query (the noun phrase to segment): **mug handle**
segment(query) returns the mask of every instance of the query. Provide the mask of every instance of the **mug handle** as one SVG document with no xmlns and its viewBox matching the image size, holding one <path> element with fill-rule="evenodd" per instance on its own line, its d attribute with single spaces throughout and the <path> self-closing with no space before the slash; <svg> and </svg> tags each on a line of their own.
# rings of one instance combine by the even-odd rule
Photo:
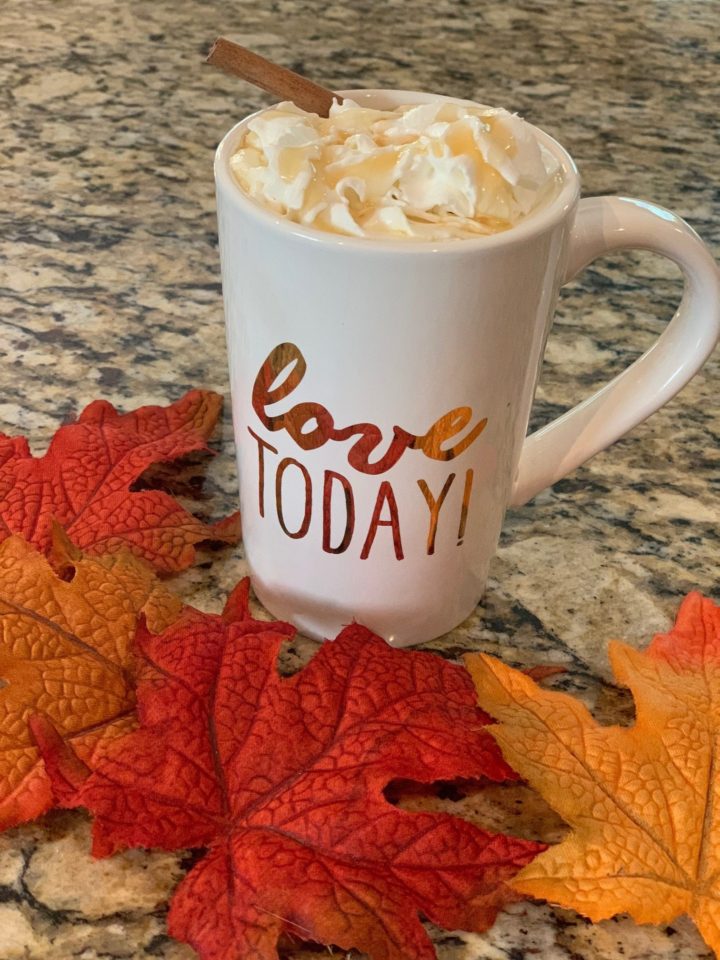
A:
<svg viewBox="0 0 720 960">
<path fill-rule="evenodd" d="M 623 197 L 594 197 L 580 201 L 570 240 L 568 264 L 561 283 L 568 283 L 592 260 L 608 252 L 625 248 L 646 249 L 666 256 L 681 267 L 685 281 L 683 297 L 676 314 L 658 340 L 642 356 L 600 390 L 546 426 L 525 438 L 509 505 L 518 507 L 617 440 L 672 398 L 698 371 L 720 338 L 720 273 L 710 252 L 690 226 L 674 214 L 649 202 Z"/>
</svg>

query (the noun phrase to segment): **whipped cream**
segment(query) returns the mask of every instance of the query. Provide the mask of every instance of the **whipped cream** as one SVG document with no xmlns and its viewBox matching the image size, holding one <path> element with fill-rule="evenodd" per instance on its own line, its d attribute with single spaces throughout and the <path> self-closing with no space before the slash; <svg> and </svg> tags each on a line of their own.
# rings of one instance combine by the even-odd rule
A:
<svg viewBox="0 0 720 960">
<path fill-rule="evenodd" d="M 363 237 L 432 240 L 473 237 L 507 231 L 557 192 L 560 176 L 556 159 L 543 149 L 527 124 L 506 110 L 441 101 L 400 107 L 390 111 L 370 109 L 347 99 L 332 105 L 328 119 L 306 112 L 286 101 L 257 115 L 247 125 L 243 138 L 230 161 L 235 180 L 252 199 L 297 223 L 334 233 Z"/>
</svg>

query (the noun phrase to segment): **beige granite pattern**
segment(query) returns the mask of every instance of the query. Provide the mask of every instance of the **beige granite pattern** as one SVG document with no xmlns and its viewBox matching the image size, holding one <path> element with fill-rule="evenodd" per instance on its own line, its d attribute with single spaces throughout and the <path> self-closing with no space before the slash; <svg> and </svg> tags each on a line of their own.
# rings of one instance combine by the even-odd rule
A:
<svg viewBox="0 0 720 960">
<path fill-rule="evenodd" d="M 120 405 L 165 401 L 196 385 L 227 392 L 211 165 L 215 142 L 240 115 L 267 101 L 246 85 L 201 66 L 202 53 L 221 31 L 330 85 L 424 88 L 509 106 L 558 137 L 577 158 L 587 194 L 623 193 L 655 200 L 686 216 L 717 252 L 720 248 L 720 5 L 707 0 L 481 2 L 474 0 L 335 0 L 317 5 L 306 0 L 5 0 L 0 8 L 0 386 L 0 430 L 29 434 L 35 452 L 43 450 L 57 423 L 100 395 Z M 720 414 L 717 354 L 682 394 L 623 441 L 507 518 L 488 593 L 466 625 L 428 647 L 450 657 L 478 648 L 519 664 L 560 663 L 569 671 L 554 683 L 581 695 L 602 722 L 627 722 L 633 716 L 627 694 L 611 682 L 604 650 L 611 635 L 640 646 L 669 623 L 681 596 L 694 586 L 716 597 L 720 509 Z M 164 920 L 167 897 L 193 856 L 132 852 L 99 864 L 89 859 L 89 824 L 83 814 L 55 813 L 0 837 L 0 960 L 102 960 L 149 957 L 190 960 L 194 951 L 167 938 Z M 671 316 L 681 288 L 677 269 L 650 254 L 627 254 L 598 260 L 564 293 L 548 348 L 532 422 L 542 424 L 610 377 L 648 346 Z M 625 917 L 592 926 L 571 912 L 529 902 L 514 905 L 483 935 L 431 930 L 441 960 L 700 960 L 710 954 L 686 918 L 664 928 L 641 928 Z M 553 840 L 564 828 L 530 791 L 515 787 L 482 792 L 451 791 L 403 802 L 461 812 L 479 822 Z M 176 476 L 156 474 L 206 518 L 235 508 L 235 477 L 228 417 L 213 462 L 196 460 Z M 240 550 L 205 551 L 199 564 L 175 581 L 184 598 L 213 611 L 244 569 Z M 285 653 L 287 669 L 305 662 L 315 644 L 298 638 Z M 285 947 L 283 955 L 299 960 L 321 954 Z"/>
</svg>

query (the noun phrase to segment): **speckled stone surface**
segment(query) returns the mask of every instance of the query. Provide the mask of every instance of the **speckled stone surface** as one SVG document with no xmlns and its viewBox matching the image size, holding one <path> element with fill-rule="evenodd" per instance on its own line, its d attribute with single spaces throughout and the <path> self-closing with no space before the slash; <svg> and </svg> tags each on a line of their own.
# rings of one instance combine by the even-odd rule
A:
<svg viewBox="0 0 720 960">
<path fill-rule="evenodd" d="M 221 32 L 335 87 L 388 86 L 433 90 L 512 107 L 562 140 L 579 163 L 586 194 L 624 193 L 658 201 L 685 216 L 718 253 L 720 241 L 720 6 L 708 0 L 504 3 L 499 0 L 343 0 L 319 5 L 306 0 L 32 0 L 5 0 L 0 10 L 0 324 L 0 430 L 30 435 L 35 452 L 43 449 L 57 423 L 99 395 L 121 405 L 167 401 L 194 385 L 228 391 L 210 160 L 217 140 L 241 115 L 267 101 L 253 90 L 200 64 L 214 35 Z M 452 658 L 467 649 L 484 649 L 517 664 L 562 663 L 569 671 L 557 684 L 581 695 L 602 722 L 627 722 L 632 716 L 630 701 L 609 679 L 604 643 L 617 635 L 639 646 L 669 623 L 681 596 L 693 586 L 716 596 L 720 523 L 720 414 L 717 356 L 680 396 L 623 441 L 507 519 L 488 592 L 474 616 L 457 631 L 429 646 Z M 192 958 L 193 951 L 167 939 L 163 922 L 167 897 L 188 863 L 185 856 L 132 852 L 100 864 L 88 857 L 88 823 L 81 814 L 58 813 L 0 837 L 0 959 Z M 533 424 L 543 423 L 616 373 L 650 344 L 671 316 L 681 288 L 677 269 L 652 255 L 614 256 L 595 263 L 562 297 L 539 388 Z M 441 960 L 639 960 L 652 957 L 696 960 L 710 956 L 688 920 L 663 929 L 639 927 L 625 917 L 592 926 L 570 912 L 524 902 L 511 907 L 484 936 L 431 930 Z M 421 802 L 552 841 L 563 827 L 527 789 Z M 202 515 L 216 517 L 234 507 L 235 480 L 230 423 L 226 419 L 215 460 L 189 466 L 174 483 Z M 175 581 L 184 598 L 212 611 L 244 569 L 239 549 L 205 553 L 199 565 Z M 300 638 L 286 655 L 290 665 L 305 661 L 315 645 Z M 313 954 L 295 949 L 293 960 Z"/>
</svg>

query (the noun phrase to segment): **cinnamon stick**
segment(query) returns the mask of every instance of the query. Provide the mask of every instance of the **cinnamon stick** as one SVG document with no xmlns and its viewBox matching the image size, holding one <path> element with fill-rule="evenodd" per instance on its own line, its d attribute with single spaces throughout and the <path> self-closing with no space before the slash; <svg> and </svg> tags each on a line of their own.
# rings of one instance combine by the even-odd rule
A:
<svg viewBox="0 0 720 960">
<path fill-rule="evenodd" d="M 333 100 L 343 100 L 332 91 L 233 42 L 224 37 L 219 37 L 214 43 L 206 59 L 207 63 L 240 77 L 260 88 L 273 94 L 280 100 L 291 101 L 301 109 L 323 116 L 327 116 Z"/>
</svg>

